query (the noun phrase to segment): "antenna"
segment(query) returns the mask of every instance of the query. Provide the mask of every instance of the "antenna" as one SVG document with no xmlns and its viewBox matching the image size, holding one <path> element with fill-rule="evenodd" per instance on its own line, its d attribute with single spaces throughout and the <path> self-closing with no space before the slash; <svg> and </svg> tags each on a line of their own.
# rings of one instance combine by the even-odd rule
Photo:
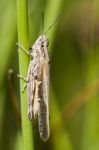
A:
<svg viewBox="0 0 99 150">
<path fill-rule="evenodd" d="M 60 13 L 53 22 L 44 33 L 45 34 L 51 29 L 53 25 L 57 22 L 61 15 Z"/>
<path fill-rule="evenodd" d="M 44 26 L 44 12 L 42 12 L 42 32 L 43 34 Z"/>
</svg>

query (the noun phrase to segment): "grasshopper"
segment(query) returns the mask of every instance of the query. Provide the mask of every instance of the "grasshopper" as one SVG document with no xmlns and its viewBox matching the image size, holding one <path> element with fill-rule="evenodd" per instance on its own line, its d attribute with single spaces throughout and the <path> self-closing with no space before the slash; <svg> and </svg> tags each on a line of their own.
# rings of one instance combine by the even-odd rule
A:
<svg viewBox="0 0 99 150">
<path fill-rule="evenodd" d="M 38 121 L 39 129 L 40 136 L 43 141 L 46 141 L 49 137 L 49 103 L 48 99 L 49 95 L 49 60 L 48 49 L 49 41 L 47 37 L 43 34 L 42 35 L 41 34 L 33 45 L 32 45 L 30 53 L 20 44 L 17 44 L 25 53 L 31 56 L 30 64 L 29 65 L 27 77 L 25 78 L 22 76 L 18 75 L 18 77 L 22 79 L 26 82 L 24 86 L 22 92 L 27 86 L 27 90 L 28 108 L 28 116 L 29 120 L 36 119 L 34 118 L 38 117 Z M 51 26 L 49 26 L 49 27 L 45 33 L 46 34 L 56 21 L 59 16 L 58 16 Z"/>
<path fill-rule="evenodd" d="M 49 43 L 48 39 L 45 35 L 41 35 L 32 46 L 30 54 L 31 58 L 28 70 L 27 78 L 26 79 L 21 76 L 18 75 L 18 77 L 26 81 L 25 86 L 24 84 L 23 92 L 26 86 L 27 87 L 27 91 L 28 107 L 28 118 L 31 120 L 37 116 L 38 116 L 39 131 L 41 139 L 45 141 L 46 140 L 48 139 L 49 135 L 49 106 L 48 102 L 49 84 L 49 64 L 48 47 L 48 43 Z M 28 51 L 23 48 L 20 44 L 16 44 L 22 49 L 28 54 Z"/>
</svg>

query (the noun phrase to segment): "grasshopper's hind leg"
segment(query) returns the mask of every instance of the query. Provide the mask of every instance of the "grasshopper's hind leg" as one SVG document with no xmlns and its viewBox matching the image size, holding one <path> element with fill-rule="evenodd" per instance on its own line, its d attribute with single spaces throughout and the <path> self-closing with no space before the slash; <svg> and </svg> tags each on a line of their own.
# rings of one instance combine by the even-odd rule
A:
<svg viewBox="0 0 99 150">
<path fill-rule="evenodd" d="M 28 77 L 29 82 L 27 82 L 27 93 L 28 107 L 28 116 L 29 120 L 32 120 L 33 118 L 33 105 L 34 101 L 35 89 L 35 84 L 33 75 L 30 73 Z"/>
</svg>

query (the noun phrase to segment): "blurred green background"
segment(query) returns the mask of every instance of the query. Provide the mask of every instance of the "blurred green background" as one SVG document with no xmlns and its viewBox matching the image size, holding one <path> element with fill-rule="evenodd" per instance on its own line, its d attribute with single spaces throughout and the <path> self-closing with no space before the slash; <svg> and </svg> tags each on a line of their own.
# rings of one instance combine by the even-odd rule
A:
<svg viewBox="0 0 99 150">
<path fill-rule="evenodd" d="M 51 62 L 50 75 L 50 94 L 49 98 L 50 102 L 50 124 L 51 134 L 49 140 L 46 142 L 42 142 L 39 136 L 38 130 L 38 126 L 34 124 L 33 131 L 33 136 L 34 150 L 98 150 L 99 148 L 99 91 L 98 93 L 99 85 L 99 78 L 98 80 L 99 72 L 99 13 L 99 0 L 28 0 L 29 30 L 29 45 L 31 46 L 35 41 L 40 34 L 41 30 L 42 23 L 41 16 L 43 10 L 45 17 L 44 32 L 51 25 L 57 16 L 61 13 L 61 17 L 59 19 L 47 34 L 50 42 L 49 51 L 50 58 Z M 0 150 L 22 150 L 23 146 L 20 116 L 20 106 L 19 83 L 19 79 L 17 79 L 16 75 L 18 72 L 18 54 L 16 45 L 17 39 L 17 14 L 16 1 L 10 0 L 8 1 L 0 0 Z M 12 76 L 8 73 L 9 69 L 13 69 L 14 73 Z"/>
</svg>

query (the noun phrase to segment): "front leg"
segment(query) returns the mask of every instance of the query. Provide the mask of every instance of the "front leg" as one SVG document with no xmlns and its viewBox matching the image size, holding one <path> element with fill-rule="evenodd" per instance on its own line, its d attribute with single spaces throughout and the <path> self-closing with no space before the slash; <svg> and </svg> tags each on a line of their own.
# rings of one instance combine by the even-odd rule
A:
<svg viewBox="0 0 99 150">
<path fill-rule="evenodd" d="M 21 44 L 17 43 L 15 44 L 19 47 L 29 56 L 31 55 L 30 52 L 27 51 Z"/>
</svg>

